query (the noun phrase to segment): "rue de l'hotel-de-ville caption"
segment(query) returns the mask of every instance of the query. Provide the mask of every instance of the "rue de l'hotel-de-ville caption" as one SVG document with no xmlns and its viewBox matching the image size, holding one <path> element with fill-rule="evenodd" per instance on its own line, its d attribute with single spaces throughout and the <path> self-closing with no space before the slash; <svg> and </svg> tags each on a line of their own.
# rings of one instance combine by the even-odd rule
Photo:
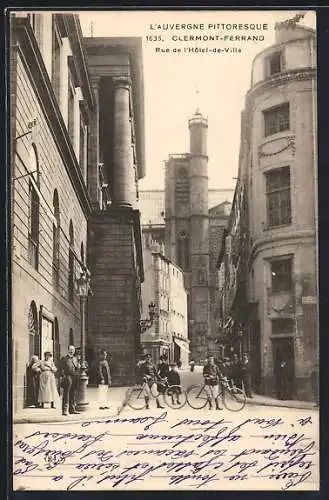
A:
<svg viewBox="0 0 329 500">
<path fill-rule="evenodd" d="M 10 30 L 11 218 L 13 476 L 15 489 L 92 489 L 128 488 L 159 489 L 220 489 L 226 480 L 228 487 L 254 489 L 318 489 L 319 351 L 318 341 L 316 58 L 315 12 L 282 11 L 277 19 L 250 12 L 203 13 L 196 17 L 162 17 L 162 12 L 153 12 L 135 33 L 132 29 L 115 36 L 103 24 L 115 14 L 120 32 L 120 17 L 114 11 L 98 12 L 11 11 Z M 212 79 L 221 79 L 232 59 L 243 60 L 251 43 L 254 51 L 241 69 L 247 73 L 237 121 L 227 128 L 238 137 L 234 152 L 223 128 L 217 133 L 210 109 L 201 109 L 206 92 L 187 70 L 186 91 L 190 96 L 181 130 L 173 130 L 181 96 L 168 105 L 166 121 L 169 136 L 182 136 L 181 152 L 167 150 L 158 167 L 149 163 L 158 146 L 145 134 L 155 113 L 147 107 L 155 102 L 146 77 L 167 61 L 203 68 L 207 57 Z M 236 162 L 225 181 L 225 164 L 220 164 L 222 147 Z M 210 185 L 212 156 L 218 159 L 216 182 Z M 167 133 L 163 126 L 157 136 L 159 151 Z M 227 99 L 219 89 L 214 107 Z M 157 188 L 140 187 L 148 180 Z M 268 443 L 267 433 L 280 442 Z"/>
</svg>

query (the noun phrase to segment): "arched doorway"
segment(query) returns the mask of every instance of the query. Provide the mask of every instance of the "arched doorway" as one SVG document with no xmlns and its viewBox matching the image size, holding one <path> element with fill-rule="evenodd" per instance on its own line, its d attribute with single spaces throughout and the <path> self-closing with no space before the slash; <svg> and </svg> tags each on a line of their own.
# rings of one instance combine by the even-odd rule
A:
<svg viewBox="0 0 329 500">
<path fill-rule="evenodd" d="M 36 404 L 37 393 L 37 389 L 34 385 L 30 363 L 33 356 L 38 356 L 40 359 L 41 344 L 38 320 L 38 316 L 36 303 L 32 301 L 29 308 L 28 315 L 28 333 L 29 337 L 28 341 L 29 347 L 28 359 L 26 359 L 26 370 L 24 378 L 24 402 L 25 406 L 34 405 Z"/>
<path fill-rule="evenodd" d="M 33 300 L 30 305 L 28 316 L 28 321 L 29 343 L 29 358 L 28 362 L 30 361 L 32 356 L 37 355 L 40 359 L 40 338 L 38 320 L 38 316 L 36 304 Z"/>
</svg>

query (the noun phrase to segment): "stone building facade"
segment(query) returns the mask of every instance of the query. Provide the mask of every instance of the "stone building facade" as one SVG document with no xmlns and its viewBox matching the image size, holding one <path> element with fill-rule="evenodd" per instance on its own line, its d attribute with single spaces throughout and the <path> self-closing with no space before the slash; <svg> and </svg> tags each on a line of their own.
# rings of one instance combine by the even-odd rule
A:
<svg viewBox="0 0 329 500">
<path fill-rule="evenodd" d="M 144 110 L 142 51 L 141 38 L 84 38 L 87 60 L 96 102 L 96 111 L 93 116 L 89 145 L 89 172 L 88 185 L 93 211 L 88 225 L 89 233 L 88 262 L 91 271 L 93 295 L 89 301 L 88 342 L 91 361 L 96 360 L 100 349 L 106 349 L 112 353 L 112 366 L 113 384 L 118 385 L 129 385 L 135 383 L 136 367 L 140 346 L 140 331 L 141 283 L 143 279 L 143 261 L 139 211 L 136 207 L 138 192 L 138 180 L 145 175 L 144 168 Z"/>
<path fill-rule="evenodd" d="M 91 212 L 91 206 L 87 190 L 87 131 L 95 102 L 87 72 L 77 16 L 45 13 L 34 14 L 20 13 L 13 14 L 11 20 L 11 61 L 10 70 L 11 100 L 10 104 L 12 144 L 11 158 L 12 192 L 12 336 L 13 412 L 20 410 L 25 405 L 26 385 L 26 368 L 33 354 L 42 357 L 46 350 L 53 352 L 56 364 L 69 345 L 80 341 L 80 321 L 79 298 L 75 290 L 75 279 L 86 262 L 87 232 L 87 222 Z"/>
<path fill-rule="evenodd" d="M 254 377 L 257 389 L 264 394 L 280 396 L 284 385 L 285 398 L 313 399 L 314 395 L 314 374 L 318 358 L 317 227 L 317 164 L 316 93 L 316 37 L 313 30 L 298 25 L 294 28 L 278 27 L 276 33 L 276 44 L 257 55 L 252 64 L 252 85 L 246 96 L 245 108 L 242 119 L 242 134 L 239 179 L 248 194 L 246 214 L 248 218 L 249 243 L 247 275 L 247 290 L 248 302 L 254 306 L 243 313 L 244 347 L 251 350 L 258 373 Z"/>
<path fill-rule="evenodd" d="M 93 295 L 88 300 L 88 321 L 86 351 L 90 368 L 97 359 L 100 349 L 107 349 L 113 353 L 113 381 L 115 385 L 135 383 L 136 352 L 140 344 L 140 289 L 143 278 L 143 264 L 139 213 L 136 207 L 138 179 L 144 176 L 144 133 L 142 56 L 140 39 L 125 38 L 83 39 L 78 15 L 18 12 L 11 17 L 11 29 L 10 104 L 12 144 L 12 305 L 13 407 L 15 412 L 24 407 L 26 390 L 26 369 L 32 355 L 42 357 L 46 350 L 53 351 L 56 364 L 70 345 L 81 346 L 80 305 L 75 283 L 82 269 L 89 269 Z M 89 373 L 92 382 L 92 369 Z"/>
<path fill-rule="evenodd" d="M 153 240 L 151 235 L 143 234 L 144 281 L 142 285 L 142 319 L 148 319 L 148 304 L 155 303 L 155 315 L 153 323 L 141 333 L 141 343 L 143 352 L 149 352 L 152 356 L 153 362 L 157 364 L 162 354 L 167 354 L 170 362 L 180 361 L 187 367 L 189 354 L 189 347 L 187 323 L 187 292 L 184 285 L 184 276 L 182 270 L 164 256 L 164 246 Z"/>
</svg>

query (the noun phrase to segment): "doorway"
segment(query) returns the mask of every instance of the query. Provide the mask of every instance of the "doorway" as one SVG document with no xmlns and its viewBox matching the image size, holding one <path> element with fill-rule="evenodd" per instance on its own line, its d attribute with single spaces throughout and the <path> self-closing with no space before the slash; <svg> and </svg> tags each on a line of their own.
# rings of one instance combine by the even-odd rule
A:
<svg viewBox="0 0 329 500">
<path fill-rule="evenodd" d="M 42 317 L 41 343 L 41 356 L 43 357 L 45 352 L 50 352 L 54 357 L 54 331 L 53 322 L 51 321 L 47 318 L 43 316 Z"/>
<path fill-rule="evenodd" d="M 276 398 L 283 400 L 290 400 L 294 398 L 295 367 L 294 350 L 294 341 L 293 337 L 285 337 L 283 338 L 272 338 L 275 385 Z"/>
</svg>

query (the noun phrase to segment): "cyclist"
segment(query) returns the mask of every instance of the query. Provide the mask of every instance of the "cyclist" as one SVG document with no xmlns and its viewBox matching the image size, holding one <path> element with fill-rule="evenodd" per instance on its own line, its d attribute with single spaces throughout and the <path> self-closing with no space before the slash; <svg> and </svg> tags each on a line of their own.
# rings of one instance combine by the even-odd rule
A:
<svg viewBox="0 0 329 500">
<path fill-rule="evenodd" d="M 172 386 L 171 392 L 173 405 L 174 404 L 180 405 L 181 404 L 180 400 L 180 396 L 182 392 L 180 387 L 181 383 L 180 376 L 178 370 L 177 364 L 172 362 L 171 367 L 167 377 L 169 386 Z M 175 401 L 176 398 L 176 403 Z"/>
<path fill-rule="evenodd" d="M 159 394 L 157 388 L 157 383 L 160 379 L 159 375 L 155 367 L 152 362 L 151 355 L 148 353 L 143 356 L 143 360 L 138 363 L 138 366 L 140 370 L 140 375 L 143 382 L 143 395 L 145 399 L 146 409 L 149 409 L 149 401 L 152 396 L 156 399 L 157 408 L 164 408 L 160 403 L 159 398 Z"/>
<path fill-rule="evenodd" d="M 218 401 L 219 387 L 220 382 L 223 377 L 219 369 L 214 360 L 214 356 L 208 355 L 207 362 L 203 369 L 203 374 L 205 383 L 205 387 L 208 395 L 209 409 L 212 409 L 212 404 L 215 400 L 216 410 L 221 410 L 224 408 L 219 407 Z"/>
</svg>

